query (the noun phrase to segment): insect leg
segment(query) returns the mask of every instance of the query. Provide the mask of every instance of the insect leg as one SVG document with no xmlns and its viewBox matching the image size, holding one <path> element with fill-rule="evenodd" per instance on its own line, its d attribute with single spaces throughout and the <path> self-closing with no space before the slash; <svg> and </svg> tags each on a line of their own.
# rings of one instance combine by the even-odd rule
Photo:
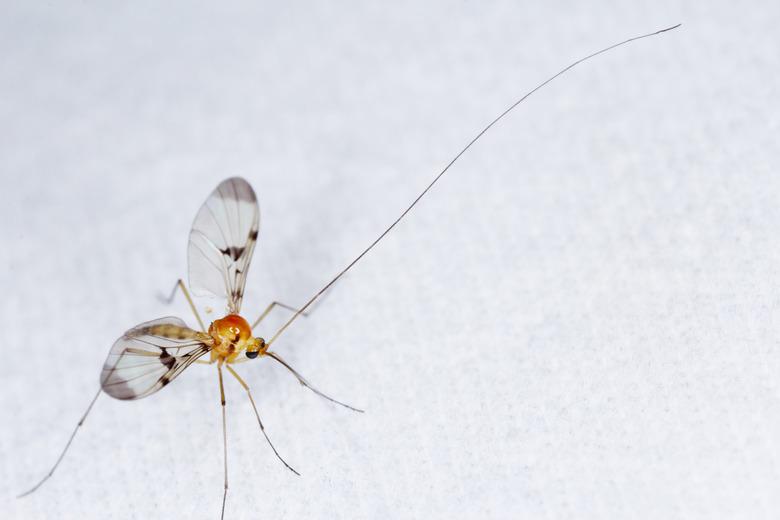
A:
<svg viewBox="0 0 780 520">
<path fill-rule="evenodd" d="M 17 496 L 17 498 L 21 498 L 30 494 L 37 490 L 43 483 L 51 477 L 64 457 L 70 446 L 77 432 L 84 422 L 100 394 L 102 390 L 98 390 L 94 398 L 93 398 L 85 412 L 77 424 L 63 450 L 53 466 L 46 476 L 33 487 L 27 491 Z"/>
<path fill-rule="evenodd" d="M 299 310 L 296 308 L 277 301 L 273 301 L 261 314 L 250 327 L 253 329 L 272 311 L 274 307 L 278 306 L 288 310 L 292 312 L 296 312 Z M 303 316 L 309 316 L 305 313 L 302 313 Z"/>
<path fill-rule="evenodd" d="M 298 380 L 300 384 L 308 388 L 316 394 L 336 404 L 340 405 L 356 412 L 363 413 L 364 411 L 351 406 L 337 400 L 328 396 L 315 388 L 277 354 L 268 350 L 265 354 L 278 362 L 288 369 Z"/>
<path fill-rule="evenodd" d="M 199 325 L 200 325 L 202 331 L 206 330 L 205 326 L 189 293 L 182 279 L 178 279 L 171 292 L 170 296 L 164 300 L 166 303 L 170 304 L 173 300 L 175 296 L 177 289 L 181 290 L 185 296 L 193 313 L 195 316 Z"/>
<path fill-rule="evenodd" d="M 259 413 L 248 385 L 230 365 L 224 365 L 227 369 L 238 381 L 246 391 L 257 418 L 261 431 L 278 459 L 289 469 L 294 473 L 299 476 L 301 475 L 285 461 L 280 455 L 272 443 L 265 430 L 262 422 Z"/>
<path fill-rule="evenodd" d="M 224 471 L 224 487 L 221 514 L 221 519 L 224 520 L 224 515 L 226 502 L 226 498 L 228 490 L 228 476 L 227 453 L 226 417 L 226 402 L 223 383 L 223 379 L 221 367 L 223 366 L 221 362 L 217 365 L 218 373 L 221 402 L 222 414 L 223 438 L 223 449 Z"/>
</svg>

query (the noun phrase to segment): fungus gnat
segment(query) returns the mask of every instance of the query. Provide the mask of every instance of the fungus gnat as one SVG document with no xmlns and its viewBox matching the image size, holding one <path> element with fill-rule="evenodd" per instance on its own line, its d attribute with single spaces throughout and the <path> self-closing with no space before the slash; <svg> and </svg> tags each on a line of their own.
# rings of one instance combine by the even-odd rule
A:
<svg viewBox="0 0 780 520">
<path fill-rule="evenodd" d="M 247 274 L 259 232 L 259 210 L 255 194 L 248 182 L 240 178 L 230 178 L 220 183 L 207 199 L 197 214 L 190 233 L 188 249 L 189 281 L 192 292 L 197 295 L 221 296 L 227 299 L 226 315 L 205 326 L 183 281 L 179 280 L 176 286 L 185 296 L 201 329 L 197 330 L 188 327 L 179 317 L 165 317 L 143 323 L 125 332 L 113 345 L 102 369 L 100 387 L 50 471 L 34 486 L 19 497 L 31 494 L 50 478 L 62 460 L 101 392 L 120 400 L 136 400 L 150 395 L 165 387 L 191 365 L 197 363 L 215 365 L 220 389 L 223 432 L 224 481 L 221 514 L 223 519 L 228 489 L 227 442 L 223 369 L 238 381 L 245 390 L 254 409 L 261 432 L 278 459 L 291 471 L 299 475 L 277 452 L 266 432 L 249 387 L 232 366 L 258 358 L 268 358 L 281 365 L 303 385 L 325 399 L 356 412 L 362 411 L 332 398 L 316 389 L 278 354 L 270 348 L 290 325 L 309 308 L 317 299 L 390 232 L 428 192 L 461 156 L 494 125 L 532 94 L 580 63 L 627 43 L 676 29 L 679 25 L 628 39 L 595 52 L 572 63 L 535 87 L 511 105 L 482 129 L 433 179 L 402 213 L 367 247 L 301 307 L 297 309 L 278 302 L 272 302 L 251 325 L 240 313 Z M 254 334 L 254 330 L 276 306 L 292 311 L 292 315 L 267 341 Z"/>
</svg>

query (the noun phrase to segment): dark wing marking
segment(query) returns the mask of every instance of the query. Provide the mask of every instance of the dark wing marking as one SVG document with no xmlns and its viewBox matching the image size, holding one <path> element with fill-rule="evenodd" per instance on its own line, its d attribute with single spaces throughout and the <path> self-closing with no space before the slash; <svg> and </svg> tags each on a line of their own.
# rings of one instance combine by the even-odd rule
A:
<svg viewBox="0 0 780 520">
<path fill-rule="evenodd" d="M 101 375 L 101 387 L 107 394 L 118 399 L 128 400 L 137 399 L 150 395 L 165 386 L 198 358 L 211 350 L 210 339 L 207 335 L 188 328 L 180 318 L 166 317 L 141 324 L 128 331 L 114 343 L 104 364 Z"/>
<path fill-rule="evenodd" d="M 259 210 L 255 193 L 247 181 L 241 178 L 235 177 L 221 182 L 204 203 L 195 218 L 190 235 L 188 248 L 189 282 L 193 293 L 198 295 L 225 296 L 228 301 L 228 309 L 230 313 L 238 314 L 240 310 L 247 273 L 257 239 L 259 228 Z"/>
</svg>

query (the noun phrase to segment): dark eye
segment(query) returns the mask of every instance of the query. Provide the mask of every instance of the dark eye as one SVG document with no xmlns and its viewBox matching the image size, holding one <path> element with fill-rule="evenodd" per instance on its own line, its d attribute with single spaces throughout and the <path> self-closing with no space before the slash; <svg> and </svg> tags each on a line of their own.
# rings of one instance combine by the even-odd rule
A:
<svg viewBox="0 0 780 520">
<path fill-rule="evenodd" d="M 246 357 L 250 359 L 253 359 L 257 357 L 259 353 L 258 351 L 246 351 Z"/>
</svg>

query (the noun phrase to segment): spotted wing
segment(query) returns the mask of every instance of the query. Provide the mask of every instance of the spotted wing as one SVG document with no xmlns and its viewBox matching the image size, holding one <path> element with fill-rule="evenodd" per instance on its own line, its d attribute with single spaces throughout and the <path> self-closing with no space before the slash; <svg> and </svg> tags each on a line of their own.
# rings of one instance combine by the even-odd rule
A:
<svg viewBox="0 0 780 520">
<path fill-rule="evenodd" d="M 247 273 L 257 239 L 259 227 L 259 210 L 255 193 L 247 181 L 241 178 L 235 177 L 221 182 L 208 198 L 200 209 L 194 221 L 189 240 L 188 253 L 190 287 L 195 294 L 221 297 L 227 296 L 229 313 L 239 314 Z"/>
<path fill-rule="evenodd" d="M 128 331 L 114 343 L 104 364 L 101 375 L 101 387 L 107 394 L 118 399 L 129 400 L 138 399 L 149 395 L 164 387 L 197 359 L 211 349 L 208 336 L 188 328 L 180 318 L 166 317 L 141 324 Z"/>
</svg>

